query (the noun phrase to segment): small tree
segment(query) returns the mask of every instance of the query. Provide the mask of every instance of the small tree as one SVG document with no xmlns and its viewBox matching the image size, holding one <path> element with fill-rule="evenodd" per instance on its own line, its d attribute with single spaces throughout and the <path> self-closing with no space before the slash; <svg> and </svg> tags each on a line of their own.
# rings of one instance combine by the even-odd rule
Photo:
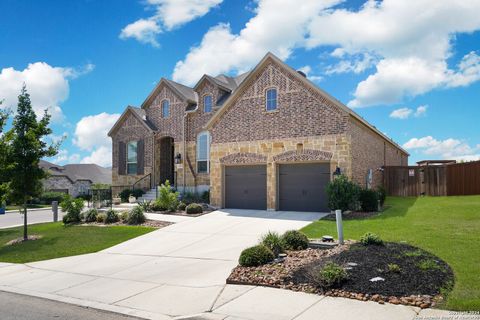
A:
<svg viewBox="0 0 480 320">
<path fill-rule="evenodd" d="M 32 199 L 39 196 L 42 191 L 42 179 L 46 178 L 47 174 L 43 169 L 39 167 L 39 161 L 43 158 L 57 155 L 59 143 L 49 145 L 43 140 L 53 131 L 49 128 L 50 116 L 45 110 L 44 116 L 38 121 L 32 108 L 30 97 L 24 85 L 18 98 L 17 112 L 13 121 L 12 128 L 6 133 L 5 137 L 8 151 L 6 152 L 7 164 L 7 175 L 10 182 L 11 199 L 19 204 L 23 204 L 24 224 L 23 234 L 24 240 L 28 240 L 27 225 L 27 203 Z"/>
<path fill-rule="evenodd" d="M 351 210 L 355 210 L 359 200 L 359 194 L 361 189 L 358 185 L 351 181 L 344 175 L 340 175 L 328 183 L 326 190 L 327 195 L 328 199 L 328 207 L 332 210 L 340 210 L 344 211 Z"/>
<path fill-rule="evenodd" d="M 5 140 L 5 135 L 2 134 L 3 130 L 8 118 L 8 112 L 0 110 L 0 150 L 2 150 L 0 153 L 0 207 L 1 209 L 7 200 L 7 197 L 9 188 L 9 184 L 7 178 L 6 170 L 7 166 L 7 156 L 6 158 L 7 150 L 7 144 Z M 0 105 L 3 103 L 0 101 Z"/>
</svg>

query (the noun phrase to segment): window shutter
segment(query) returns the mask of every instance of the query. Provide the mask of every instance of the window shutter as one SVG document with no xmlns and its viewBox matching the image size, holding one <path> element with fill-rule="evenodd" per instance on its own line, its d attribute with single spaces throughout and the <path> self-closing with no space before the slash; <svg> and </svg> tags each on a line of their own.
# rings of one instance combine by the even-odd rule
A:
<svg viewBox="0 0 480 320">
<path fill-rule="evenodd" d="M 123 142 L 119 142 L 118 145 L 118 174 L 121 175 L 125 175 L 126 173 L 126 144 Z"/>
<path fill-rule="evenodd" d="M 144 140 L 142 139 L 143 140 L 138 140 L 137 145 L 137 174 L 139 175 L 143 175 L 144 173 L 144 159 L 145 151 L 144 144 Z"/>
</svg>

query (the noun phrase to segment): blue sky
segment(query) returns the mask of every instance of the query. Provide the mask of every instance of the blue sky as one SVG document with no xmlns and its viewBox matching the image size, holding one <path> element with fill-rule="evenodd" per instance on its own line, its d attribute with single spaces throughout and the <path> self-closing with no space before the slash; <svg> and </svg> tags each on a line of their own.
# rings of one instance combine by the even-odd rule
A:
<svg viewBox="0 0 480 320">
<path fill-rule="evenodd" d="M 4 107 L 14 107 L 21 84 L 25 81 L 37 112 L 47 108 L 53 115 L 54 140 L 65 135 L 60 154 L 51 160 L 61 164 L 71 162 L 93 162 L 106 166 L 111 164 L 110 141 L 105 134 L 127 105 L 139 106 L 162 76 L 191 86 L 205 73 L 214 75 L 221 73 L 235 74 L 251 68 L 270 50 L 293 67 L 305 71 L 312 81 L 363 116 L 367 120 L 411 152 L 410 163 L 423 159 L 445 159 L 450 158 L 471 160 L 480 158 L 480 107 L 480 1 L 450 1 L 420 0 L 413 3 L 401 0 L 372 1 L 310 0 L 260 0 L 256 1 L 224 0 L 184 0 L 98 1 L 90 0 L 62 1 L 2 0 L 0 5 L 0 95 Z"/>
</svg>

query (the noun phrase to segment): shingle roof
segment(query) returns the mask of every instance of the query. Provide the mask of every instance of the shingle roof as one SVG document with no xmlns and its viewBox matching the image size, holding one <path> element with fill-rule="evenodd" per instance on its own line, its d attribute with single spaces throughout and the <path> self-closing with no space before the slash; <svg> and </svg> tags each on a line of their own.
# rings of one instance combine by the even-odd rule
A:
<svg viewBox="0 0 480 320">
<path fill-rule="evenodd" d="M 129 106 L 133 112 L 135 112 L 153 131 L 157 130 L 156 126 L 148 119 L 147 119 L 145 110 L 143 109 L 131 106 Z"/>
<path fill-rule="evenodd" d="M 95 183 L 111 184 L 112 180 L 112 173 L 111 169 L 104 168 L 95 164 L 69 164 L 62 166 L 54 164 L 44 160 L 41 160 L 39 164 L 41 168 L 42 168 L 48 171 L 50 175 L 55 176 L 65 176 L 73 182 L 75 182 L 78 180 L 88 180 Z"/>
<path fill-rule="evenodd" d="M 173 81 L 168 79 L 165 79 L 165 81 L 169 83 L 171 85 L 183 95 L 184 97 L 193 102 L 194 101 L 198 101 L 197 95 L 193 89 L 189 87 Z"/>
</svg>

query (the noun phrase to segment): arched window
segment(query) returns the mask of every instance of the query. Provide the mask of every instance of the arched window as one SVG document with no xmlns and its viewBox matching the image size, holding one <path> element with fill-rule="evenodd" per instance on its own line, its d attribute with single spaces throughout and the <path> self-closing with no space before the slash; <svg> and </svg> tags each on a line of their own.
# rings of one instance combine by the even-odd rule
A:
<svg viewBox="0 0 480 320">
<path fill-rule="evenodd" d="M 161 113 L 163 118 L 165 118 L 169 117 L 170 113 L 169 101 L 167 100 L 163 100 L 161 104 Z"/>
<path fill-rule="evenodd" d="M 201 132 L 197 137 L 197 172 L 200 173 L 208 173 L 209 171 L 209 158 L 210 140 L 210 136 L 208 132 Z"/>
<path fill-rule="evenodd" d="M 266 92 L 266 110 L 269 111 L 276 110 L 277 108 L 277 90 L 274 88 L 270 89 L 269 88 Z"/>
<path fill-rule="evenodd" d="M 211 95 L 207 95 L 205 96 L 204 97 L 204 112 L 208 113 L 212 111 L 212 97 Z"/>
</svg>

